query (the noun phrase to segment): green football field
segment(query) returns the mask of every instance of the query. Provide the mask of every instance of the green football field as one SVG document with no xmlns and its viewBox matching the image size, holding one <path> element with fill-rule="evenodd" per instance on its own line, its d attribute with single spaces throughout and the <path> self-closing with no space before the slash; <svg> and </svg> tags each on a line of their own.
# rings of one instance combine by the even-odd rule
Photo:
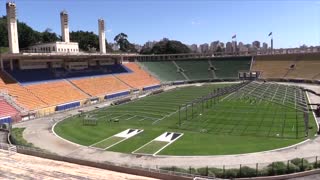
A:
<svg viewBox="0 0 320 180">
<path fill-rule="evenodd" d="M 172 132 L 183 133 L 183 136 L 160 151 L 157 155 L 216 155 L 245 153 L 261 151 L 284 147 L 300 142 L 313 136 L 317 129 L 315 122 L 311 113 L 302 113 L 304 99 L 306 94 L 295 87 L 273 84 L 250 83 L 241 89 L 233 93 L 224 95 L 217 98 L 186 106 L 183 108 L 185 104 L 195 99 L 208 94 L 218 88 L 222 88 L 231 85 L 216 84 L 179 88 L 155 95 L 149 96 L 121 105 L 108 107 L 90 112 L 86 115 L 72 117 L 58 123 L 54 130 L 60 136 L 73 142 L 87 146 L 93 145 L 129 128 L 143 129 L 143 132 L 111 147 L 108 151 L 131 153 L 139 149 L 139 153 L 152 154 L 168 143 L 160 142 L 150 148 L 140 148 L 166 132 Z M 99 122 L 96 126 L 87 126 L 83 124 L 83 119 L 87 116 L 94 118 Z M 308 137 L 305 137 L 306 131 L 304 117 L 309 114 Z"/>
</svg>

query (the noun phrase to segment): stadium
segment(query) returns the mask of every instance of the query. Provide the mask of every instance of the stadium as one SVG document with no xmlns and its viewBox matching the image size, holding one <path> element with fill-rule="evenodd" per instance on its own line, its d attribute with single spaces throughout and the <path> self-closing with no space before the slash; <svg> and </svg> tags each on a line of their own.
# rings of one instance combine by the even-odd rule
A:
<svg viewBox="0 0 320 180">
<path fill-rule="evenodd" d="M 79 52 L 78 44 L 69 40 L 68 14 L 64 11 L 60 13 L 63 42 L 31 46 L 27 51 L 19 52 L 17 33 L 17 23 L 14 3 L 6 3 L 7 8 L 9 52 L 0 54 L 1 69 L 0 74 L 0 123 L 1 127 L 0 162 L 4 165 L 0 177 L 4 178 L 59 179 L 67 178 L 79 179 L 83 178 L 98 179 L 187 179 L 244 178 L 287 179 L 320 174 L 320 141 L 319 137 L 320 111 L 320 48 L 275 50 L 255 53 L 193 53 L 146 55 L 135 53 L 106 53 L 104 27 L 104 21 L 99 19 L 100 53 L 87 53 Z M 81 169 L 82 174 L 74 169 Z"/>
</svg>

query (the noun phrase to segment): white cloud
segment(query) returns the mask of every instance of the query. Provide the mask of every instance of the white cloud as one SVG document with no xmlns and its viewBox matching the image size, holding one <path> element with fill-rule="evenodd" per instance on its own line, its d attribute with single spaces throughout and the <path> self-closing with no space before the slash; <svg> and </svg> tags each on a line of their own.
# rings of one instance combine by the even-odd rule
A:
<svg viewBox="0 0 320 180">
<path fill-rule="evenodd" d="M 201 23 L 197 20 L 192 20 L 191 23 L 193 25 L 200 25 Z"/>
<path fill-rule="evenodd" d="M 107 29 L 106 32 L 108 33 L 112 33 L 112 29 Z"/>
</svg>

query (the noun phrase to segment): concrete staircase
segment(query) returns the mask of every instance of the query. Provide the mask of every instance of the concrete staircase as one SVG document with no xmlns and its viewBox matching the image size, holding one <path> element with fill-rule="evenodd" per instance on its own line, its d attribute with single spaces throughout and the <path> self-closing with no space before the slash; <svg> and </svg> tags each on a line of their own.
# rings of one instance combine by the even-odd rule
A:
<svg viewBox="0 0 320 180">
<path fill-rule="evenodd" d="M 179 71 L 184 77 L 186 80 L 190 80 L 188 77 L 183 71 Z M 178 64 L 174 61 L 172 61 L 173 63 L 177 68 L 177 69 L 181 70 L 180 69 L 184 70 L 182 68 L 178 66 Z"/>
<path fill-rule="evenodd" d="M 215 70 L 211 70 L 211 68 L 210 70 L 212 73 L 212 78 L 215 79 L 216 79 L 216 77 Z M 208 60 L 209 66 L 210 68 L 213 67 L 214 67 L 210 60 Z"/>
<path fill-rule="evenodd" d="M 84 95 L 86 96 L 93 97 L 91 95 L 84 91 L 71 81 L 69 79 L 65 79 L 65 81 L 71 85 L 72 87 L 80 92 Z"/>
</svg>

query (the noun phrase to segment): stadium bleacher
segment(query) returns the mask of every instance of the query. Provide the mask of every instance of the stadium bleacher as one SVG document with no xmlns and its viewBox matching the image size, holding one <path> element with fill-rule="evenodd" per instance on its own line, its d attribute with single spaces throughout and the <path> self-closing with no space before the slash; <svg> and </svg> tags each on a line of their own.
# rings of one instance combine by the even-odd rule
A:
<svg viewBox="0 0 320 180">
<path fill-rule="evenodd" d="M 216 58 L 193 60 L 176 60 L 175 62 L 178 66 L 176 67 L 172 61 L 158 61 L 140 62 L 146 69 L 157 75 L 157 77 L 163 81 L 172 81 L 187 80 L 178 70 L 179 67 L 187 77 L 191 80 L 196 80 L 219 79 L 234 79 L 238 78 L 238 71 L 250 71 L 251 57 L 225 57 L 223 58 Z"/>
<path fill-rule="evenodd" d="M 107 76 L 104 76 L 88 78 L 76 79 L 70 80 L 72 83 L 82 90 L 88 94 L 92 96 L 97 96 L 101 95 L 110 94 L 120 91 L 128 90 L 131 88 L 130 87 L 122 82 L 118 79 L 111 75 Z"/>
<path fill-rule="evenodd" d="M 190 80 L 201 80 L 212 79 L 214 78 L 211 71 L 210 70 L 210 66 L 208 60 L 178 60 L 180 61 L 175 61 L 179 67 L 183 69 L 183 71 Z"/>
<path fill-rule="evenodd" d="M 162 82 L 171 81 L 186 80 L 180 72 L 178 72 L 177 67 L 171 62 L 173 61 L 143 61 L 138 63 L 142 64 L 147 70 L 148 70 L 154 73 Z"/>
<path fill-rule="evenodd" d="M 126 84 L 133 88 L 137 88 L 142 89 L 143 87 L 153 85 L 160 84 L 160 81 L 153 77 L 148 73 L 145 71 L 135 63 L 127 63 L 125 64 L 124 64 L 127 68 L 133 71 L 132 73 L 122 74 L 115 75 L 115 77 L 116 77 Z"/>
<path fill-rule="evenodd" d="M 3 99 L 0 99 L 0 118 L 3 117 L 9 116 L 12 117 L 16 116 L 16 115 L 20 113 L 13 107 Z"/>
<path fill-rule="evenodd" d="M 256 56 L 251 65 L 251 57 L 215 57 L 206 59 L 202 59 L 166 61 L 131 62 L 122 64 L 106 65 L 101 65 L 82 70 L 78 70 L 68 71 L 60 69 L 42 69 L 28 70 L 0 71 L 0 90 L 8 94 L 17 105 L 26 110 L 36 110 L 50 108 L 47 112 L 56 111 L 56 106 L 61 106 L 60 110 L 71 107 L 70 103 L 79 103 L 94 97 L 108 97 L 119 96 L 123 93 L 129 93 L 134 89 L 140 89 L 144 91 L 159 88 L 160 82 L 157 78 L 164 82 L 170 81 L 181 82 L 188 80 L 223 79 L 237 79 L 239 71 L 249 71 L 252 65 L 251 71 L 262 71 L 262 78 L 278 78 L 299 79 L 320 80 L 320 59 L 318 54 L 309 54 L 299 55 L 292 54 L 288 55 L 280 55 Z M 180 69 L 183 73 L 179 72 Z"/>
<path fill-rule="evenodd" d="M 284 55 L 262 56 L 256 56 L 253 64 L 252 65 L 252 70 L 257 71 L 262 71 L 261 78 L 274 78 L 295 79 L 299 79 L 320 80 L 320 59 L 319 55 L 312 54 L 298 55 L 292 54 L 294 55 Z"/>
<path fill-rule="evenodd" d="M 231 57 L 229 58 L 217 58 L 211 59 L 211 63 L 213 66 L 214 71 L 216 76 L 216 78 L 227 79 L 237 79 L 238 77 L 238 72 L 241 71 L 250 71 L 251 57 Z"/>
<path fill-rule="evenodd" d="M 29 110 L 33 110 L 48 106 L 47 105 L 47 104 L 33 94 L 27 89 L 23 87 L 9 77 L 5 72 L 1 71 L 0 72 L 0 89 L 6 91 L 16 102 L 18 104 L 22 107 L 27 109 Z"/>
<path fill-rule="evenodd" d="M 46 83 L 38 84 L 34 84 L 26 86 L 24 87 L 26 88 L 33 94 L 38 97 L 43 101 L 49 106 L 53 106 L 66 103 L 66 102 L 70 102 L 85 99 L 89 96 L 79 90 L 70 83 L 65 80 L 61 80 L 63 81 L 58 81 Z"/>
</svg>

